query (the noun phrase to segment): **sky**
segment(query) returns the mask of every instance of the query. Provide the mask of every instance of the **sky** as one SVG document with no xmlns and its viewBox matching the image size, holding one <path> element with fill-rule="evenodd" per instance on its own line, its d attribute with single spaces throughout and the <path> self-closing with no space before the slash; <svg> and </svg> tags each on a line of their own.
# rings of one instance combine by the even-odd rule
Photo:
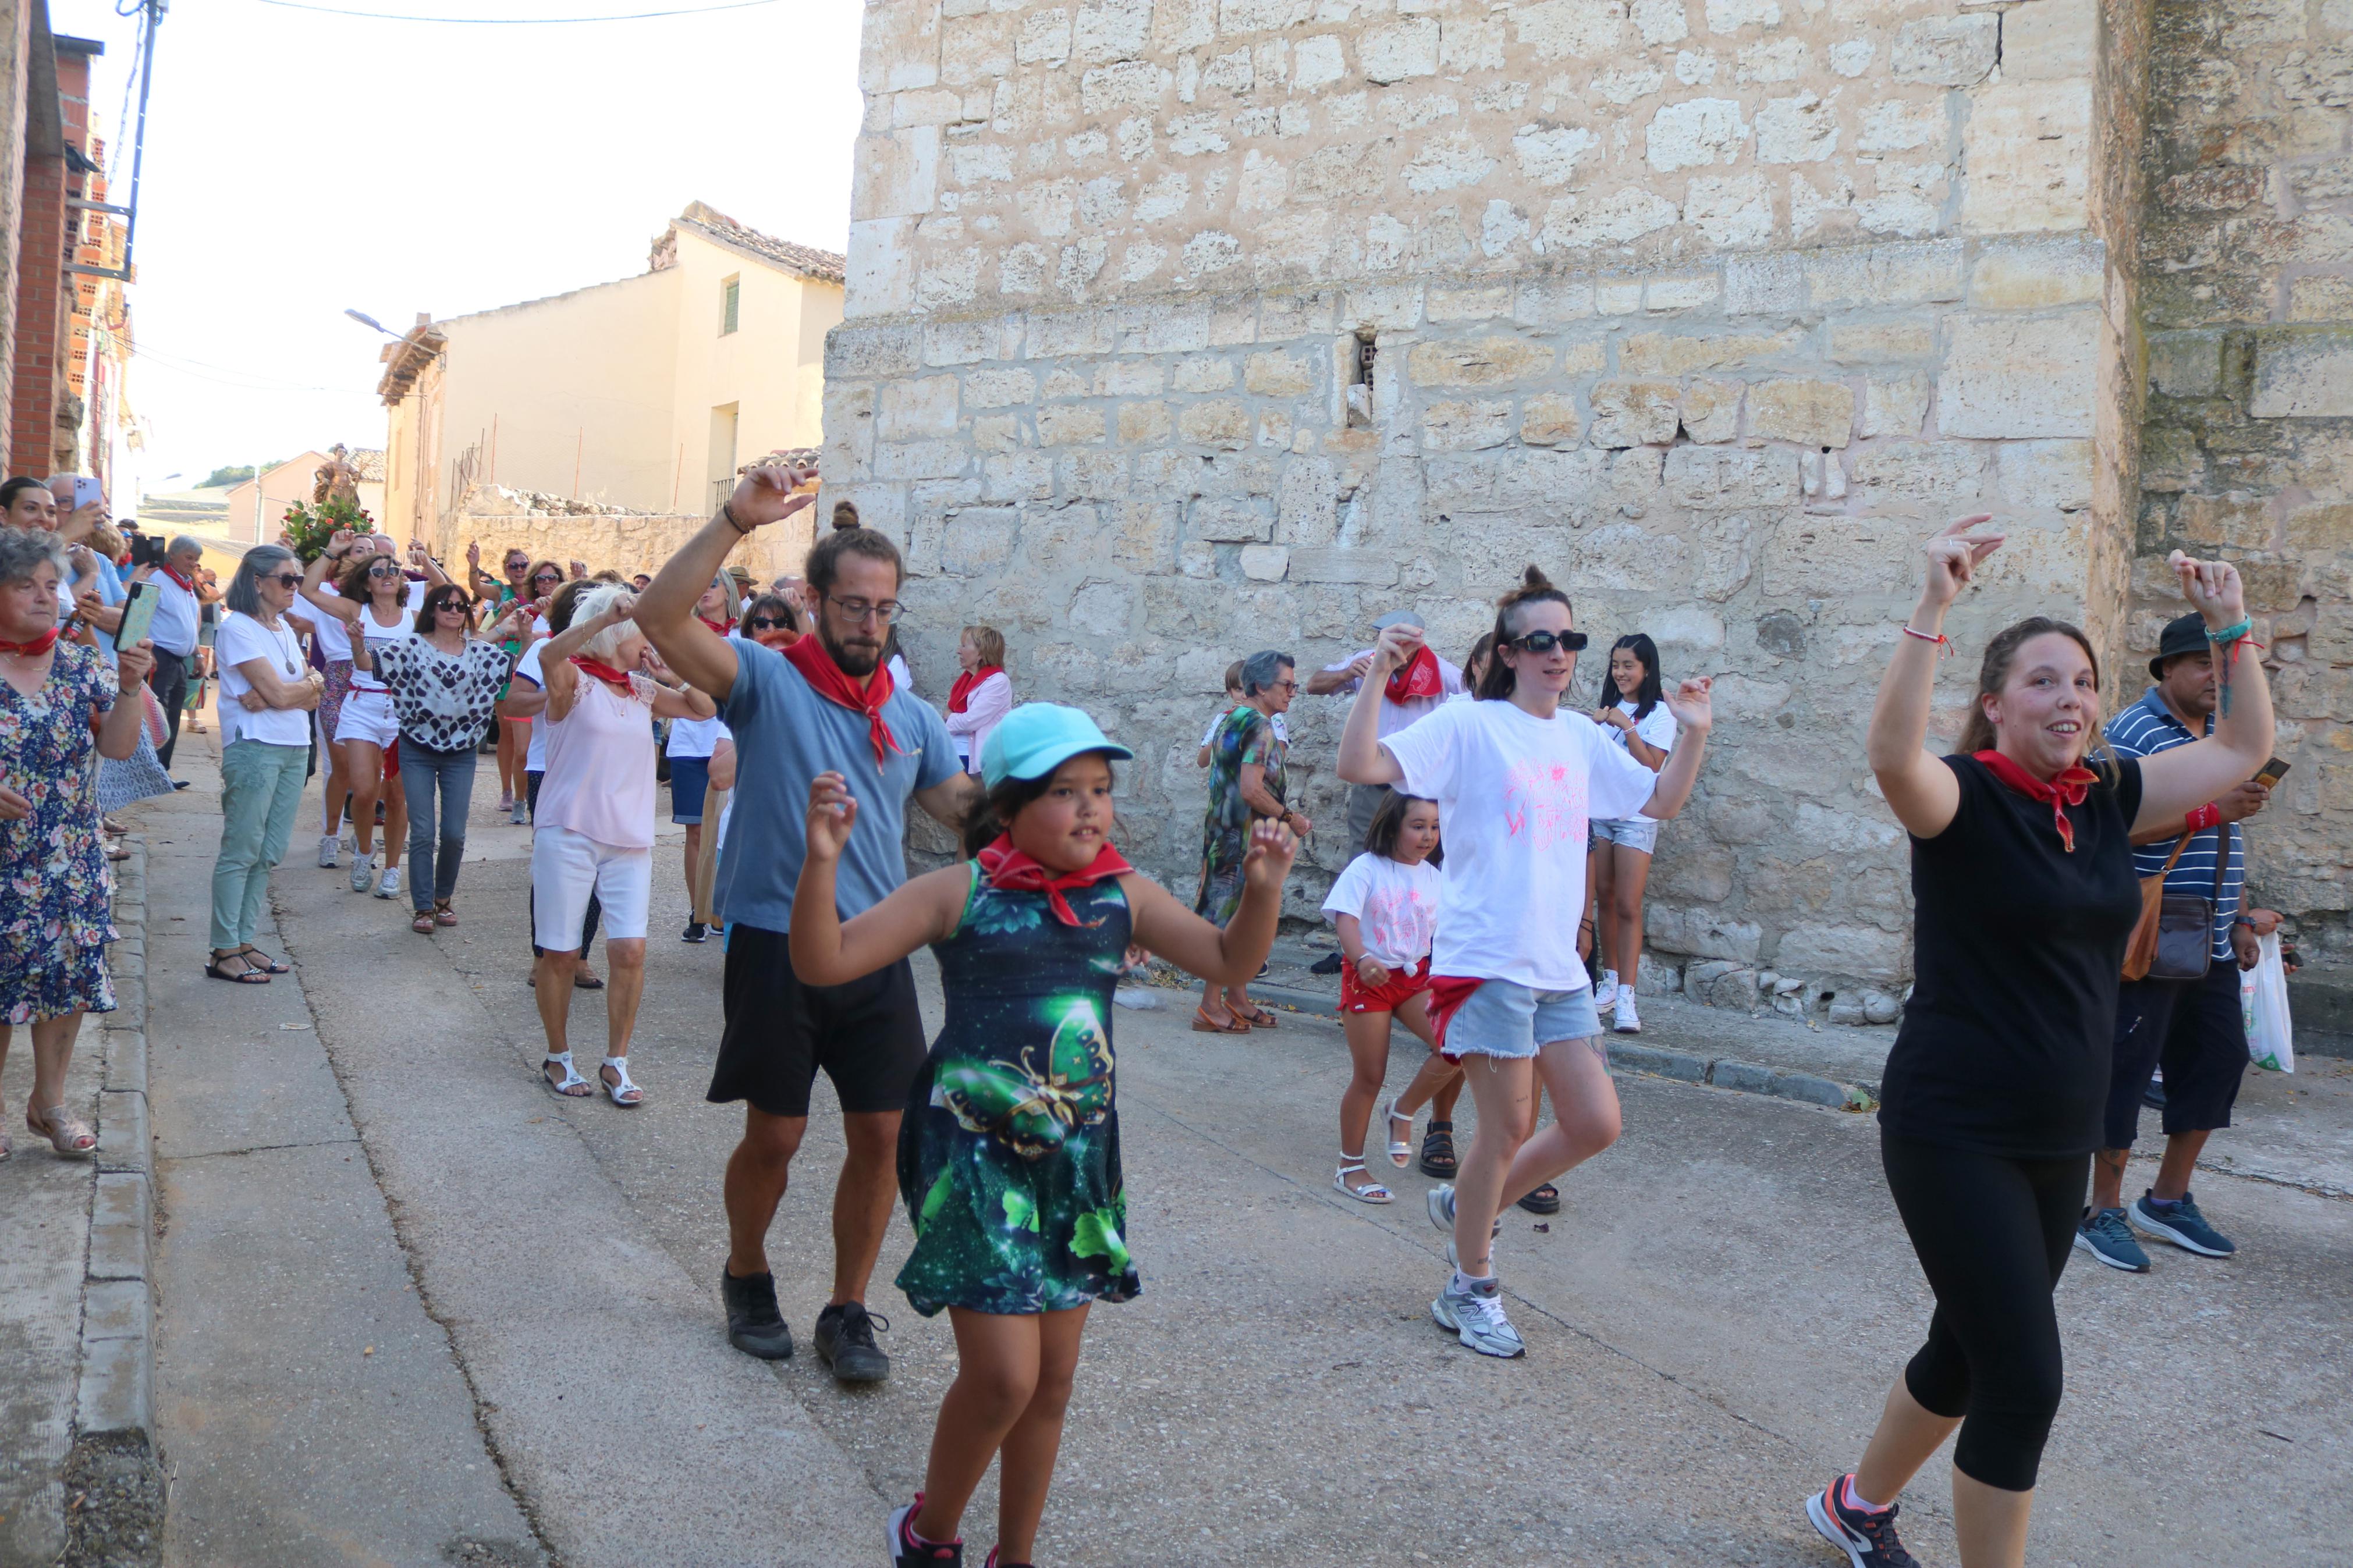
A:
<svg viewBox="0 0 2353 1568">
<path fill-rule="evenodd" d="M 784 0 L 712 15 L 585 25 L 488 26 L 358 19 L 245 0 L 179 0 L 162 23 L 154 61 L 131 299 L 135 351 L 127 394 L 148 430 L 136 479 L 149 491 L 187 488 L 215 468 L 331 446 L 384 447 L 386 414 L 374 395 L 384 338 L 342 313 L 355 308 L 398 332 L 424 310 L 442 319 L 643 272 L 651 239 L 694 199 L 766 233 L 838 251 L 846 245 L 853 142 L 862 104 L 855 83 L 860 0 Z M 113 157 L 138 29 L 110 0 L 48 0 L 54 31 L 102 41 L 91 100 L 110 148 L 111 200 L 129 198 L 130 137 Z M 316 5 L 415 16 L 556 17 L 702 6 L 725 0 L 315 0 Z"/>
</svg>

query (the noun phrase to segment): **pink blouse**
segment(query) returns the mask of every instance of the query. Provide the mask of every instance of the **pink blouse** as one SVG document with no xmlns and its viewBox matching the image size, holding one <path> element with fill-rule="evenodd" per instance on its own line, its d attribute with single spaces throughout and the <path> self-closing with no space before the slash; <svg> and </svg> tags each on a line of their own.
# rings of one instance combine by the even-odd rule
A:
<svg viewBox="0 0 2353 1568">
<path fill-rule="evenodd" d="M 632 675 L 632 695 L 624 698 L 606 683 L 582 672 L 577 698 L 566 717 L 546 724 L 545 772 L 534 820 L 538 825 L 562 826 L 610 847 L 651 847 L 656 826 L 656 781 L 650 694 L 644 676 Z"/>
</svg>

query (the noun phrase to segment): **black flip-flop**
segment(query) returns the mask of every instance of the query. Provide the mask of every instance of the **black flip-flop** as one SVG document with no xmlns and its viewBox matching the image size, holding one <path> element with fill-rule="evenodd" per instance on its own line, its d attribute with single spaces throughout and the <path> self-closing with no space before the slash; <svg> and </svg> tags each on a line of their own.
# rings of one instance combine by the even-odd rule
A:
<svg viewBox="0 0 2353 1568">
<path fill-rule="evenodd" d="M 1459 1162 L 1451 1133 L 1451 1122 L 1433 1121 L 1427 1125 L 1419 1160 L 1421 1173 L 1443 1180 L 1451 1179 L 1458 1173 Z"/>
<path fill-rule="evenodd" d="M 587 991 L 596 991 L 605 989 L 607 983 L 602 977 L 588 973 L 575 973 L 573 981 L 574 988 Z"/>
</svg>

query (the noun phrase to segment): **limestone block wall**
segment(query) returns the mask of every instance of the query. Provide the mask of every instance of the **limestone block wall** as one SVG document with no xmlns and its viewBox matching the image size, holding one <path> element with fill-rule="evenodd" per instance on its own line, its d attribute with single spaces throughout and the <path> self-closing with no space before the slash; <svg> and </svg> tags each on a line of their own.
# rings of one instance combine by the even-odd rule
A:
<svg viewBox="0 0 2353 1568">
<path fill-rule="evenodd" d="M 2353 104 L 2353 7 L 2267 0 L 2166 0 L 2156 7 L 2147 162 L 2150 207 L 2139 276 L 2148 336 L 2150 393 L 2145 427 L 2133 647 L 2145 658 L 2173 604 L 2163 590 L 2162 556 L 2177 545 L 2238 560 L 2274 675 L 2283 752 L 2296 771 L 2249 834 L 2253 897 L 2296 915 L 2306 955 L 2353 963 L 2353 154 L 2347 142 L 2348 106 Z"/>
<path fill-rule="evenodd" d="M 825 482 L 908 548 L 906 640 L 921 689 L 944 695 L 958 626 L 985 619 L 1007 632 L 1018 693 L 1082 703 L 1142 754 L 1124 780 L 1130 853 L 1190 894 L 1203 789 L 1192 758 L 1228 661 L 1261 646 L 1292 650 L 1308 669 L 1362 647 L 1373 615 L 1410 604 L 1458 660 L 1526 563 L 1551 572 L 1597 638 L 1650 631 L 1672 676 L 1716 675 L 1720 727 L 1700 797 L 1661 840 L 1650 931 L 1662 952 L 1824 978 L 1901 981 L 1909 908 L 1902 839 L 1860 764 L 1871 691 L 1915 590 L 1919 540 L 1957 510 L 2004 512 L 2013 541 L 1955 617 L 1941 721 L 1953 731 L 1986 636 L 2025 612 L 2058 609 L 2121 641 L 2139 395 L 2128 269 L 2113 236 L 2130 190 L 2134 27 L 2087 0 L 2000 5 L 1781 0 L 875 0 L 869 6 L 848 319 L 829 344 Z M 1303 698 L 1293 712 L 1294 800 L 1336 827 L 1338 702 Z M 1319 835 L 1293 893 L 1305 916 L 1345 857 L 1338 834 Z"/>
<path fill-rule="evenodd" d="M 444 562 L 462 563 L 467 543 L 479 542 L 485 565 L 493 572 L 508 549 L 520 547 L 536 560 L 581 561 L 593 572 L 614 569 L 626 577 L 657 574 L 679 549 L 711 520 L 706 516 L 642 514 L 614 510 L 533 510 L 527 499 L 497 487 L 477 486 L 443 521 L 440 546 Z M 763 586 L 781 574 L 799 574 L 810 541 L 808 513 L 754 533 L 730 552 L 729 564 L 743 564 Z"/>
</svg>

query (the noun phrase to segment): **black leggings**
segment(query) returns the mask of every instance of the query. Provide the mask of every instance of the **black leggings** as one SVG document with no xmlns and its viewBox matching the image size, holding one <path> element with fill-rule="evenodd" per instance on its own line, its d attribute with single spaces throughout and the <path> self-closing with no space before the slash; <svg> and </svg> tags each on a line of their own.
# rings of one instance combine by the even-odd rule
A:
<svg viewBox="0 0 2353 1568">
<path fill-rule="evenodd" d="M 1882 1131 L 1883 1163 L 1898 1210 L 1937 1302 L 1926 1343 L 1905 1368 L 1905 1384 L 1913 1398 L 1931 1414 L 1961 1420 L 1953 1462 L 1963 1474 L 1988 1486 L 2016 1492 L 2033 1489 L 2042 1451 L 2063 1392 L 2063 1358 L 2052 1293 L 2067 1260 L 2087 1190 L 2090 1154 L 2040 1160 L 2013 1159 L 1939 1146 Z"/>
</svg>

